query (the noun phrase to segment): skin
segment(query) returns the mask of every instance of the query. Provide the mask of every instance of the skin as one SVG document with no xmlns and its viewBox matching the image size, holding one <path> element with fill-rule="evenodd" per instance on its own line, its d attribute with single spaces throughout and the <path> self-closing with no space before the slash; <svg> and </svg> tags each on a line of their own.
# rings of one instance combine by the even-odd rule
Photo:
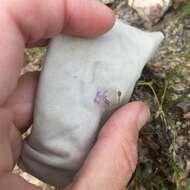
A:
<svg viewBox="0 0 190 190">
<path fill-rule="evenodd" d="M 47 44 L 48 40 L 58 33 L 63 32 L 85 37 L 94 37 L 103 33 L 112 28 L 115 20 L 112 11 L 97 1 L 91 0 L 32 0 L 28 1 L 22 0 L 0 0 L 1 7 L 0 16 L 0 23 L 1 27 L 0 34 L 0 127 L 0 188 L 12 190 L 39 190 L 40 188 L 29 184 L 20 177 L 11 173 L 14 167 L 22 150 L 22 146 L 21 133 L 27 129 L 32 124 L 34 100 L 39 73 L 28 73 L 20 78 L 20 72 L 23 62 L 24 47 L 32 47 Z M 148 108 L 141 102 L 133 102 L 123 107 L 114 114 L 102 129 L 94 146 L 81 169 L 72 184 L 64 190 L 95 190 L 99 189 L 104 190 L 122 190 L 129 181 L 135 169 L 137 161 L 137 143 L 139 131 L 149 118 L 150 114 Z"/>
</svg>

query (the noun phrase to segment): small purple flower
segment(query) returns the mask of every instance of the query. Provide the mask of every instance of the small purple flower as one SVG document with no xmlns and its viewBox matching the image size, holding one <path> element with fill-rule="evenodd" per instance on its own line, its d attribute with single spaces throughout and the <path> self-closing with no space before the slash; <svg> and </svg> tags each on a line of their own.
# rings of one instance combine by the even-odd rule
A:
<svg viewBox="0 0 190 190">
<path fill-rule="evenodd" d="M 98 91 L 97 93 L 94 101 L 98 104 L 99 104 L 103 101 L 105 101 L 108 95 L 108 91 L 106 90 L 101 90 L 103 91 Z"/>
</svg>

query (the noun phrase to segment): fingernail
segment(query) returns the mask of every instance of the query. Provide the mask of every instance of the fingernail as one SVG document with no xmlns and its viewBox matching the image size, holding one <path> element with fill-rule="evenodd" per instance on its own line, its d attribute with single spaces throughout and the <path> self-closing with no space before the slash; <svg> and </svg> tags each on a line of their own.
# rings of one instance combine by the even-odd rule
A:
<svg viewBox="0 0 190 190">
<path fill-rule="evenodd" d="M 139 129 L 140 130 L 150 119 L 150 114 L 151 116 L 149 108 L 144 104 L 143 105 L 142 103 L 141 108 L 139 112 L 137 122 L 137 126 Z"/>
</svg>

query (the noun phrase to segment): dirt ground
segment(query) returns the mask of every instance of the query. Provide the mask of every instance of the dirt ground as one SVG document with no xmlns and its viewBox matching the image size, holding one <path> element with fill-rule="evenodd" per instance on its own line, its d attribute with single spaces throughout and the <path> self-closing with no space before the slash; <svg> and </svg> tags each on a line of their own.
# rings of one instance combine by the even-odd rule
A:
<svg viewBox="0 0 190 190">
<path fill-rule="evenodd" d="M 179 16 L 180 9 L 171 7 L 161 21 L 156 25 L 151 27 L 140 18 L 137 13 L 126 5 L 126 1 L 120 1 L 116 4 L 111 5 L 119 18 L 128 23 L 139 28 L 151 31 L 161 31 L 165 34 L 165 39 L 156 55 L 146 67 L 140 80 L 137 84 L 132 100 L 144 100 L 150 106 L 152 114 L 152 118 L 148 125 L 142 130 L 139 142 L 139 163 L 136 172 L 127 189 L 142 190 L 188 190 L 190 186 L 190 19 L 188 16 L 184 17 Z M 22 72 L 37 70 L 41 68 L 41 63 L 46 52 L 46 48 L 38 48 L 25 51 L 25 65 Z M 15 172 L 20 174 L 32 183 L 39 185 L 45 190 L 53 189 L 23 172 L 20 169 L 16 168 Z"/>
</svg>

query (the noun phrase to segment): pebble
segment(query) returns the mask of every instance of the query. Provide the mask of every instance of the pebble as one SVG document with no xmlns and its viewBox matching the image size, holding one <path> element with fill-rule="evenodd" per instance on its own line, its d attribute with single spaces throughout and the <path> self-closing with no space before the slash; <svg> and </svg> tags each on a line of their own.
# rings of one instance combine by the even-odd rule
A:
<svg viewBox="0 0 190 190">
<path fill-rule="evenodd" d="M 150 24 L 152 25 L 157 23 L 162 17 L 164 14 L 168 9 L 171 6 L 172 2 L 171 0 L 136 0 L 128 0 L 128 5 L 137 11 L 140 17 L 141 17 Z"/>
<path fill-rule="evenodd" d="M 188 113 L 186 112 L 190 111 L 190 101 L 183 101 L 185 102 L 181 102 L 177 104 L 177 108 L 178 107 L 182 109 L 184 113 Z"/>
</svg>

